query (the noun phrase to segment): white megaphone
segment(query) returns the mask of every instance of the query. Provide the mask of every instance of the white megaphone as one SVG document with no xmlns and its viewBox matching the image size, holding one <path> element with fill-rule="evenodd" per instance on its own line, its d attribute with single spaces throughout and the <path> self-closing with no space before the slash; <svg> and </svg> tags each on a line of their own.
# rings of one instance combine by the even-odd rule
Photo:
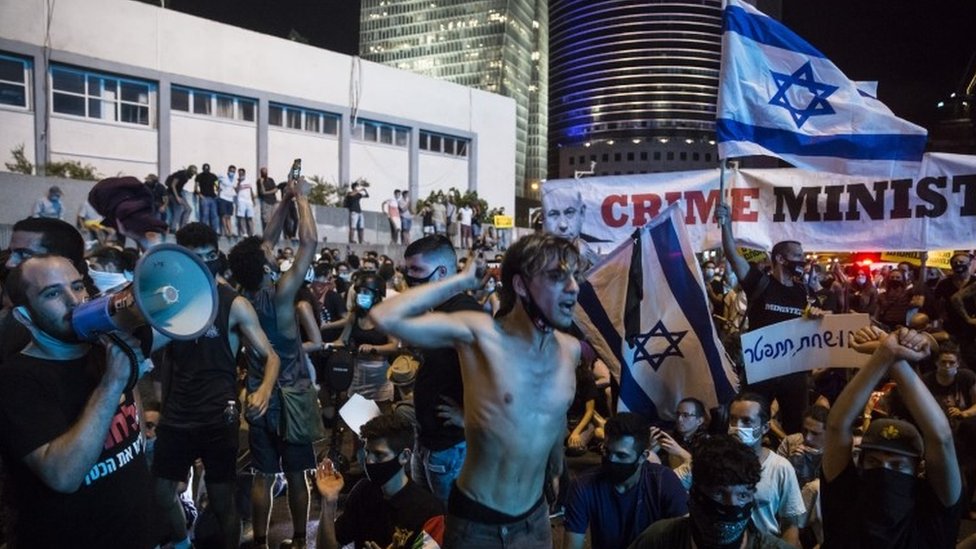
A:
<svg viewBox="0 0 976 549">
<path fill-rule="evenodd" d="M 187 340 L 195 339 L 209 329 L 217 314 L 218 300 L 215 279 L 207 267 L 193 252 L 174 244 L 160 244 L 153 247 L 138 261 L 133 274 L 133 282 L 118 291 L 81 304 L 74 309 L 71 320 L 76 335 L 83 340 L 95 340 L 99 334 L 118 330 L 127 332 L 146 324 L 170 339 Z"/>
</svg>

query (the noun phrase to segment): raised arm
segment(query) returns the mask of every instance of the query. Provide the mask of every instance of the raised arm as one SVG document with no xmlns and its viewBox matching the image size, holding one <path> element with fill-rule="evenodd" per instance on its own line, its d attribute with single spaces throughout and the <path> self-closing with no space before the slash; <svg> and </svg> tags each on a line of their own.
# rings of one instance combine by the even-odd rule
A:
<svg viewBox="0 0 976 549">
<path fill-rule="evenodd" d="M 868 362 L 862 367 L 839 395 L 827 418 L 825 444 L 822 462 L 823 473 L 828 482 L 833 480 L 844 471 L 850 462 L 853 439 L 851 429 L 854 422 L 863 413 L 864 407 L 873 389 L 887 373 L 895 357 L 888 346 L 884 345 L 877 346 L 874 342 L 884 336 L 884 332 L 874 327 L 861 328 L 854 336 L 852 347 L 861 352 L 871 352 L 871 347 L 876 347 Z"/>
<path fill-rule="evenodd" d="M 929 341 L 916 331 L 902 329 L 897 333 L 900 347 L 897 353 L 902 360 L 897 361 L 891 368 L 891 374 L 897 385 L 899 395 L 914 419 L 923 436 L 926 477 L 942 504 L 948 508 L 960 499 L 962 482 L 955 451 L 954 441 L 949 421 L 936 400 L 904 359 L 914 359 L 916 354 L 928 355 Z"/>
<path fill-rule="evenodd" d="M 740 281 L 745 278 L 749 270 L 749 265 L 743 256 L 739 253 L 732 230 L 731 210 L 726 203 L 723 201 L 716 206 L 716 216 L 722 232 L 722 241 L 724 254 L 734 272 Z"/>
<path fill-rule="evenodd" d="M 452 346 L 456 343 L 470 343 L 474 337 L 470 326 L 464 319 L 473 317 L 468 313 L 458 313 L 448 314 L 429 311 L 454 295 L 478 288 L 480 283 L 475 274 L 475 260 L 468 261 L 464 271 L 439 281 L 412 288 L 390 299 L 385 300 L 371 310 L 370 317 L 380 330 L 403 341 L 409 345 L 432 348 Z"/>
</svg>

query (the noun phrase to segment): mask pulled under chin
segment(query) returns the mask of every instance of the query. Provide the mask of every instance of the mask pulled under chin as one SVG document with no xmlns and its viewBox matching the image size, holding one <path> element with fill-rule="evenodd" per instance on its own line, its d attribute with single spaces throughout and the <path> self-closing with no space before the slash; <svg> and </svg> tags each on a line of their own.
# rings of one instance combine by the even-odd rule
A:
<svg viewBox="0 0 976 549">
<path fill-rule="evenodd" d="M 533 324 L 537 329 L 545 333 L 553 332 L 554 328 L 550 321 L 546 318 L 544 314 L 535 303 L 530 294 L 525 297 L 519 296 L 519 299 Z"/>
<path fill-rule="evenodd" d="M 748 526 L 754 504 L 750 502 L 743 506 L 726 505 L 715 501 L 692 486 L 688 503 L 689 512 L 692 522 L 692 535 L 696 545 L 700 548 L 719 549 L 734 548 L 739 546 Z"/>
</svg>

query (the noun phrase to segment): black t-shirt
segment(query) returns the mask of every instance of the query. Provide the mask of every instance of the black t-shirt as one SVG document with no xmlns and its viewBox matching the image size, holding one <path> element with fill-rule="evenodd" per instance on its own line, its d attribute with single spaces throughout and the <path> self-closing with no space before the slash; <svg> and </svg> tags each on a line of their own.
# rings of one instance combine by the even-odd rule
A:
<svg viewBox="0 0 976 549">
<path fill-rule="evenodd" d="M 430 493 L 410 481 L 390 499 L 385 498 L 380 488 L 367 479 L 362 479 L 354 486 L 349 495 L 342 515 L 336 520 L 335 527 L 337 541 L 341 546 L 353 543 L 356 548 L 364 548 L 367 541 L 376 542 L 381 548 L 391 546 L 395 549 L 403 549 L 421 546 L 417 540 L 422 540 L 425 531 L 429 533 L 439 533 L 443 527 L 444 513 L 443 505 Z"/>
<path fill-rule="evenodd" d="M 186 170 L 180 170 L 175 172 L 168 177 L 166 181 L 166 186 L 170 195 L 181 197 L 185 185 L 190 179 L 190 173 Z"/>
<path fill-rule="evenodd" d="M 12 504 L 9 528 L 12 547 L 98 547 L 141 548 L 149 547 L 149 509 L 152 485 L 140 435 L 138 411 L 131 392 L 124 394 L 111 422 L 100 454 L 77 491 L 69 494 L 56 492 L 43 483 L 22 461 L 31 452 L 67 432 L 80 418 L 90 396 L 100 380 L 104 354 L 101 348 L 95 348 L 85 357 L 68 361 L 42 360 L 22 354 L 11 356 L 0 371 L 0 446 L 5 464 L 7 501 Z"/>
<path fill-rule="evenodd" d="M 944 320 L 944 327 L 947 332 L 961 342 L 976 339 L 976 328 L 967 323 L 965 319 L 958 315 L 952 305 L 950 299 L 960 289 L 951 278 L 940 280 L 933 292 L 938 313 Z M 976 315 L 976 298 L 964 300 L 965 308 L 970 315 Z M 976 284 L 976 275 L 970 277 L 968 284 Z"/>
<path fill-rule="evenodd" d="M 333 289 L 326 292 L 319 310 L 320 316 L 320 323 L 331 322 L 342 318 L 346 313 L 346 307 L 345 302 L 336 290 Z M 335 340 L 341 335 L 343 328 L 341 327 L 334 328 L 322 331 L 322 335 L 323 341 L 328 342 Z"/>
<path fill-rule="evenodd" d="M 444 403 L 441 397 L 447 397 L 463 405 L 463 390 L 459 359 L 456 350 L 451 347 L 434 349 L 423 349 L 420 353 L 423 358 L 416 377 L 414 397 L 418 422 L 420 443 L 427 449 L 435 451 L 446 449 L 459 443 L 464 440 L 464 433 L 462 428 L 444 425 L 444 420 L 437 416 L 436 406 Z M 448 313 L 460 311 L 484 311 L 475 299 L 466 294 L 457 294 L 436 308 L 436 311 Z"/>
<path fill-rule="evenodd" d="M 361 204 L 362 195 L 358 193 L 347 194 L 344 201 L 344 207 L 348 209 L 350 212 L 354 212 L 361 213 Z"/>
<path fill-rule="evenodd" d="M 197 339 L 188 341 L 174 340 L 168 344 L 167 363 L 162 374 L 163 390 L 163 407 L 160 421 L 163 426 L 185 429 L 219 426 L 224 422 L 223 412 L 229 400 L 235 400 L 237 396 L 237 372 L 236 349 L 231 349 L 228 337 L 230 312 L 234 301 L 239 294 L 227 285 L 220 283 L 218 287 L 218 311 L 213 323 L 205 333 Z"/>
<path fill-rule="evenodd" d="M 926 481 L 917 480 L 914 514 L 907 524 L 895 525 L 885 530 L 886 539 L 871 539 L 863 531 L 863 516 L 866 509 L 885 509 L 885 502 L 868 499 L 860 489 L 857 468 L 852 463 L 831 483 L 821 476 L 821 505 L 824 529 L 824 540 L 822 547 L 831 549 L 838 548 L 879 548 L 892 549 L 955 548 L 960 518 L 963 508 L 963 498 L 950 507 L 944 506 Z"/>
<path fill-rule="evenodd" d="M 970 397 L 973 386 L 976 385 L 976 373 L 966 369 L 959 369 L 953 382 L 947 386 L 940 384 L 937 379 L 937 373 L 933 371 L 926 374 L 922 377 L 923 382 L 945 411 L 952 406 L 964 410 L 975 404 Z"/>
<path fill-rule="evenodd" d="M 206 197 L 213 198 L 217 198 L 217 192 L 218 180 L 216 175 L 211 172 L 200 172 L 195 178 L 198 190 L 201 195 Z"/>
<path fill-rule="evenodd" d="M 277 203 L 277 195 L 276 193 L 277 189 L 274 178 L 269 177 L 262 179 L 259 178 L 259 191 L 261 200 L 266 204 L 272 205 Z"/>
<path fill-rule="evenodd" d="M 785 286 L 773 277 L 762 272 L 756 266 L 751 265 L 746 277 L 742 279 L 741 284 L 750 300 L 748 313 L 749 327 L 750 331 L 788 320 L 801 317 L 808 304 L 805 289 L 801 284 L 796 283 L 791 287 Z M 753 296 L 763 277 L 768 278 L 768 286 L 752 300 Z"/>
</svg>

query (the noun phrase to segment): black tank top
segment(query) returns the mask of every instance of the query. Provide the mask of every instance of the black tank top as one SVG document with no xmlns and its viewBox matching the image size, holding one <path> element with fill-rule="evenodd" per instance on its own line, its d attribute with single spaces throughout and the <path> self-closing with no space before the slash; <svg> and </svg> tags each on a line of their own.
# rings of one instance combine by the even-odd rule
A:
<svg viewBox="0 0 976 549">
<path fill-rule="evenodd" d="M 228 335 L 229 317 L 232 304 L 239 294 L 225 284 L 218 284 L 218 310 L 214 323 L 205 334 L 193 341 L 172 341 L 167 347 L 170 373 L 163 375 L 163 406 L 161 425 L 186 429 L 219 425 L 224 421 L 223 412 L 228 400 L 237 400 L 237 378 L 236 353 L 230 347 Z"/>
<path fill-rule="evenodd" d="M 375 328 L 366 330 L 360 327 L 357 317 L 353 322 L 353 327 L 351 331 L 350 337 L 352 344 L 356 347 L 364 344 L 376 346 L 388 344 L 389 340 L 388 336 Z"/>
</svg>

